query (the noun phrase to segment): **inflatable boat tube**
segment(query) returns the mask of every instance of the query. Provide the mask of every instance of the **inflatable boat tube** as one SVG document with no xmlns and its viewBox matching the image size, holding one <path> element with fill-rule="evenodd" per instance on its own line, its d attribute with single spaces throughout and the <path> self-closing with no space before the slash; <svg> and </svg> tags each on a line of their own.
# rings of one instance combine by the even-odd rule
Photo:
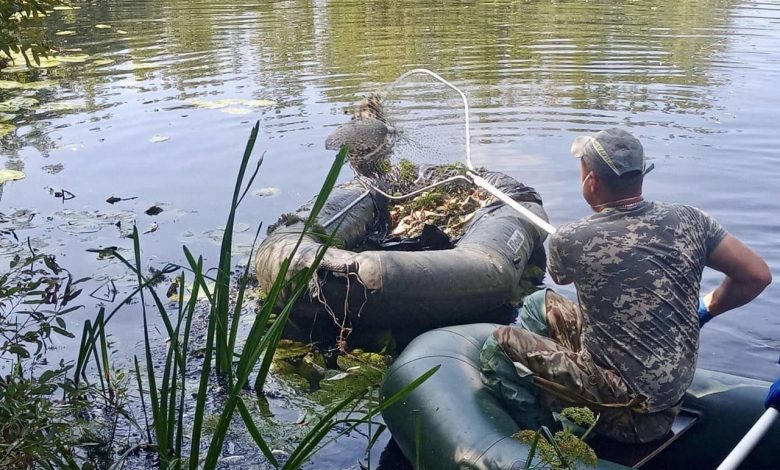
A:
<svg viewBox="0 0 780 470">
<path fill-rule="evenodd" d="M 479 353 L 484 342 L 498 325 L 492 324 L 473 324 L 436 329 L 417 337 L 403 352 L 386 373 L 382 390 L 384 397 L 392 395 L 435 366 L 441 366 L 437 372 L 402 400 L 384 412 L 383 417 L 397 444 L 411 463 L 419 462 L 418 469 L 524 469 L 528 446 L 511 437 L 519 428 L 501 402 L 482 385 L 479 369 Z M 599 446 L 592 444 L 600 458 L 596 467 L 601 469 L 630 468 L 641 460 L 631 455 L 640 451 L 650 456 L 640 468 L 670 469 L 674 468 L 711 469 L 718 465 L 764 411 L 763 402 L 770 383 L 699 369 L 683 403 L 684 411 L 677 421 L 692 417 L 665 449 L 647 449 L 652 443 L 640 447 L 607 442 Z M 761 469 L 777 468 L 780 445 L 780 423 L 776 423 L 740 468 Z"/>
<path fill-rule="evenodd" d="M 291 315 L 290 323 L 302 329 L 310 328 L 317 321 L 333 324 L 346 318 L 349 327 L 355 329 L 389 329 L 414 334 L 443 326 L 483 321 L 507 322 L 511 314 L 510 301 L 516 296 L 522 273 L 531 256 L 541 250 L 544 234 L 512 209 L 500 202 L 493 203 L 479 210 L 470 223 L 466 232 L 453 249 L 429 251 L 351 251 L 367 237 L 377 219 L 387 213 L 387 201 L 373 193 L 345 213 L 328 228 L 338 227 L 335 234 L 336 247 L 329 248 L 315 278 L 310 284 L 307 297 L 300 301 Z M 309 214 L 309 204 L 294 213 L 282 217 L 259 247 L 255 262 L 257 278 L 261 287 L 270 286 L 279 272 L 281 262 L 292 252 Z M 546 217 L 540 198 L 534 190 L 501 173 L 486 173 L 485 178 L 542 218 Z M 318 224 L 324 224 L 365 191 L 356 181 L 335 188 L 317 219 Z M 323 241 L 315 236 L 307 235 L 292 261 L 290 275 L 310 265 Z M 279 301 L 285 301 L 287 292 Z"/>
</svg>

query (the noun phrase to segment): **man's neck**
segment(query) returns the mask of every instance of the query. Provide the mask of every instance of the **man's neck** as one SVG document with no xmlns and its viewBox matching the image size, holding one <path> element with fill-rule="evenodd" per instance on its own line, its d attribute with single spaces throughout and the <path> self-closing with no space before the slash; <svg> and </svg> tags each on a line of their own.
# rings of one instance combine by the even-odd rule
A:
<svg viewBox="0 0 780 470">
<path fill-rule="evenodd" d="M 640 203 L 644 200 L 641 193 L 621 197 L 607 198 L 607 200 L 591 206 L 594 211 L 599 212 L 603 211 L 604 209 L 615 208 L 622 208 Z"/>
</svg>

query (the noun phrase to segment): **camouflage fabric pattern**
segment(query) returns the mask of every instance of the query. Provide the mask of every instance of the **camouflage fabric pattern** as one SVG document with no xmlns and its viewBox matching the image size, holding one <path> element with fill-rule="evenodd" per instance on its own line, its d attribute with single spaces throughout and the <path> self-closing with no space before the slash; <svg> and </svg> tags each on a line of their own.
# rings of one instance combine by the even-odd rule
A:
<svg viewBox="0 0 780 470">
<path fill-rule="evenodd" d="M 677 404 L 692 381 L 696 365 L 699 336 L 698 318 L 696 312 L 702 272 L 709 255 L 726 235 L 724 229 L 706 213 L 689 206 L 646 201 L 626 208 L 608 209 L 561 228 L 549 241 L 548 270 L 557 283 L 575 283 L 582 316 L 582 346 L 599 366 L 615 372 L 633 393 L 647 396 L 648 412 L 667 410 Z"/>
<path fill-rule="evenodd" d="M 597 365 L 588 351 L 582 347 L 582 318 L 578 308 L 573 302 L 550 290 L 536 292 L 527 298 L 517 320 L 521 327 L 510 326 L 498 328 L 486 343 L 485 348 L 498 347 L 514 365 L 514 369 L 518 371 L 525 369 L 536 377 L 560 384 L 570 391 L 574 398 L 561 396 L 549 391 L 537 384 L 539 400 L 549 409 L 558 411 L 568 406 L 588 406 L 592 408 L 600 408 L 598 404 L 612 405 L 612 408 L 598 409 L 600 415 L 596 428 L 596 432 L 617 441 L 629 443 L 649 442 L 666 435 L 680 407 L 676 406 L 659 412 L 649 413 L 645 407 L 628 405 L 635 396 L 620 376 L 613 371 Z M 528 381 L 520 382 L 506 372 L 509 368 L 493 364 L 487 364 L 483 362 L 483 368 L 495 369 L 499 376 L 486 385 L 498 392 L 509 384 L 528 387 Z M 482 357 L 497 356 L 493 354 L 486 355 L 484 349 Z"/>
</svg>

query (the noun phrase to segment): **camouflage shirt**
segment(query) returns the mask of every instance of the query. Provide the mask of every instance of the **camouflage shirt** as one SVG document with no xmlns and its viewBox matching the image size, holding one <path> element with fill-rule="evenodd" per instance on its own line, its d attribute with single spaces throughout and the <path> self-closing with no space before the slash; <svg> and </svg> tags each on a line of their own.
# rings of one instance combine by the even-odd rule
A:
<svg viewBox="0 0 780 470">
<path fill-rule="evenodd" d="M 708 256 L 726 235 L 724 229 L 710 216 L 698 209 L 682 205 L 646 201 L 626 208 L 608 209 L 560 228 L 550 241 L 548 269 L 554 280 L 562 284 L 575 283 L 583 320 L 583 345 L 599 365 L 616 371 L 634 391 L 647 396 L 650 411 L 664 410 L 679 401 L 692 380 L 696 364 L 699 335 L 697 308 L 701 277 Z"/>
</svg>

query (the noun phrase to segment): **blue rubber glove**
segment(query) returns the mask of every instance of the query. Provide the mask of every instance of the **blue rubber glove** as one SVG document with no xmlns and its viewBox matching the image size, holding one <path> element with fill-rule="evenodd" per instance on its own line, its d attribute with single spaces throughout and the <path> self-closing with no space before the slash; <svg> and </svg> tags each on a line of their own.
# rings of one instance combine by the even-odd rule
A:
<svg viewBox="0 0 780 470">
<path fill-rule="evenodd" d="M 771 385 L 770 389 L 765 401 L 765 407 L 767 408 L 772 407 L 779 411 L 780 411 L 780 378 L 776 382 Z"/>
<path fill-rule="evenodd" d="M 699 300 L 697 312 L 699 319 L 699 323 L 700 329 L 709 321 L 713 318 L 710 314 L 708 309 L 704 302 L 704 297 L 700 297 Z"/>
</svg>

